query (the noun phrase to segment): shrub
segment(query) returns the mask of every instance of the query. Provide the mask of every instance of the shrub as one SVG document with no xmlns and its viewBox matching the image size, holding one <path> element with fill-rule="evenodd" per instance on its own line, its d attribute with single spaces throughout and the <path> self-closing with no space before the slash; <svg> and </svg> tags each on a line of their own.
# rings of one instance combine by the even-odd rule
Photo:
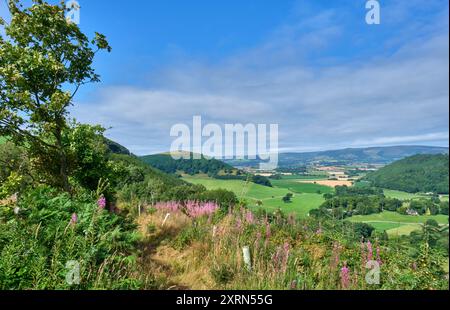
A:
<svg viewBox="0 0 450 310">
<path fill-rule="evenodd" d="M 67 194 L 62 194 L 48 187 L 41 187 L 23 194 L 19 201 L 18 214 L 11 212 L 10 207 L 2 207 L 0 215 L 0 289 L 96 289 L 139 288 L 143 283 L 132 275 L 136 268 L 136 257 L 135 248 L 139 237 L 135 231 L 135 225 L 126 219 L 98 207 L 94 199 L 90 197 L 71 197 Z M 79 262 L 80 284 L 71 285 L 66 281 L 67 265 L 71 261 Z"/>
</svg>

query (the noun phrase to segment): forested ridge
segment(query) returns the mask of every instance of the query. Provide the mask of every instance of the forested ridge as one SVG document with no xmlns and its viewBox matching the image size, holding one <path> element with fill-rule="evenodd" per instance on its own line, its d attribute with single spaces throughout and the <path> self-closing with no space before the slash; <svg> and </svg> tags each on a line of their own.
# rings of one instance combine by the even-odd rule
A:
<svg viewBox="0 0 450 310">
<path fill-rule="evenodd" d="M 411 193 L 422 192 L 430 192 L 442 194 L 447 194 L 449 191 L 449 154 L 428 155 L 424 154 L 419 154 L 395 162 L 367 175 L 364 180 L 370 181 L 373 185 L 378 187 L 403 191 Z"/>
</svg>

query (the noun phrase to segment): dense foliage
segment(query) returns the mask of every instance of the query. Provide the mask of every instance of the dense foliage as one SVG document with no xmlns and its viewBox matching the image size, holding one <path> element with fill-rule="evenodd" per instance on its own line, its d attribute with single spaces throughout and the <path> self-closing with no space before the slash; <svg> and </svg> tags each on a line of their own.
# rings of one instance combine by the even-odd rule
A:
<svg viewBox="0 0 450 310">
<path fill-rule="evenodd" d="M 438 197 L 434 196 L 427 198 L 416 199 L 409 201 L 403 201 L 399 199 L 385 196 L 382 189 L 370 187 L 358 187 L 336 186 L 334 193 L 330 193 L 324 194 L 325 202 L 321 205 L 319 209 L 312 210 L 310 214 L 317 217 L 331 217 L 339 219 L 343 219 L 355 215 L 365 215 L 387 211 L 395 211 L 401 214 L 409 214 L 413 213 L 418 215 L 422 215 L 426 214 L 431 215 L 441 214 L 448 215 L 448 201 L 441 201 Z"/>
<path fill-rule="evenodd" d="M 430 192 L 442 194 L 449 193 L 449 158 L 448 154 L 439 154 L 437 155 L 417 155 L 406 158 L 393 163 L 367 175 L 364 180 L 370 181 L 374 186 L 390 189 L 399 190 L 412 193 L 423 192 Z"/>
<path fill-rule="evenodd" d="M 136 247 L 139 237 L 131 220 L 107 211 L 96 203 L 96 197 L 86 192 L 75 198 L 48 187 L 39 187 L 23 194 L 15 206 L 3 204 L 0 208 L 0 289 L 103 289 L 136 288 L 143 284 L 136 275 Z M 66 280 L 70 268 L 76 267 L 69 262 L 76 262 L 80 268 L 72 275 L 80 279 L 79 283 L 73 277 L 72 282 Z"/>
<path fill-rule="evenodd" d="M 141 157 L 142 160 L 148 164 L 167 173 L 172 173 L 182 172 L 191 175 L 193 175 L 201 173 L 213 176 L 217 175 L 221 173 L 226 174 L 236 173 L 236 169 L 229 165 L 215 159 L 209 159 L 202 156 L 201 159 L 194 159 L 191 153 L 189 159 L 182 158 L 178 159 L 174 159 L 170 154 L 157 154 L 155 155 L 150 155 Z"/>
<path fill-rule="evenodd" d="M 48 184 L 70 191 L 69 177 L 71 164 L 69 150 L 70 146 L 66 136 L 69 125 L 67 115 L 74 96 L 82 85 L 99 81 L 99 75 L 95 73 L 92 65 L 95 54 L 100 50 L 111 50 L 105 37 L 97 32 L 92 40 L 83 34 L 77 25 L 66 20 L 65 14 L 67 10 L 64 4 L 58 5 L 51 5 L 39 0 L 33 1 L 35 4 L 25 9 L 18 0 L 8 1 L 8 8 L 11 14 L 11 20 L 8 24 L 0 18 L 1 31 L 0 38 L 0 135 L 7 135 L 15 143 L 24 147 L 36 171 L 41 171 L 40 177 Z M 6 33 L 5 39 L 1 34 Z"/>
<path fill-rule="evenodd" d="M 155 155 L 150 155 L 141 157 L 141 160 L 155 168 L 170 174 L 183 173 L 191 175 L 202 174 L 206 174 L 211 177 L 219 179 L 225 179 L 229 180 L 233 179 L 240 180 L 248 180 L 254 183 L 271 187 L 272 185 L 267 177 L 259 175 L 249 175 L 240 170 L 233 167 L 223 162 L 213 158 L 207 158 L 203 156 L 199 159 L 194 159 L 191 153 L 189 159 L 182 158 L 178 159 L 174 159 L 170 154 L 157 154 Z"/>
</svg>

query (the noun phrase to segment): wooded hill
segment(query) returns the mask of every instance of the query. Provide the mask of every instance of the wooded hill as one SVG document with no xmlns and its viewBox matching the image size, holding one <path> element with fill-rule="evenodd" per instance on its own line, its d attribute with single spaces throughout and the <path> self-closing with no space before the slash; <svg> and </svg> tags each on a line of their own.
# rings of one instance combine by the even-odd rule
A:
<svg viewBox="0 0 450 310">
<path fill-rule="evenodd" d="M 165 153 L 161 154 L 149 155 L 140 157 L 141 160 L 150 165 L 158 169 L 167 173 L 173 174 L 178 172 L 182 172 L 188 174 L 193 175 L 201 173 L 207 174 L 211 176 L 215 176 L 221 174 L 225 175 L 234 174 L 240 174 L 240 171 L 229 165 L 221 161 L 203 156 L 199 159 L 193 159 L 193 154 L 189 154 L 190 158 L 188 159 L 180 158 L 182 159 L 174 159 L 170 153 Z"/>
<path fill-rule="evenodd" d="M 206 174 L 212 178 L 223 179 L 240 179 L 245 180 L 248 178 L 252 182 L 266 186 L 272 186 L 269 179 L 263 176 L 257 175 L 250 175 L 245 172 L 219 160 L 212 158 L 208 158 L 202 155 L 200 159 L 194 159 L 192 153 L 189 154 L 191 158 L 187 159 L 182 158 L 180 159 L 174 159 L 170 153 L 164 153 L 162 154 L 157 154 L 140 157 L 141 160 L 153 167 L 170 174 L 183 173 L 191 175 L 202 174 Z"/>
<path fill-rule="evenodd" d="M 438 154 L 436 155 L 415 155 L 395 162 L 367 175 L 364 180 L 369 181 L 375 186 L 390 189 L 403 191 L 411 193 L 424 192 L 430 192 L 442 194 L 447 194 L 449 191 L 449 158 L 448 154 Z"/>
</svg>

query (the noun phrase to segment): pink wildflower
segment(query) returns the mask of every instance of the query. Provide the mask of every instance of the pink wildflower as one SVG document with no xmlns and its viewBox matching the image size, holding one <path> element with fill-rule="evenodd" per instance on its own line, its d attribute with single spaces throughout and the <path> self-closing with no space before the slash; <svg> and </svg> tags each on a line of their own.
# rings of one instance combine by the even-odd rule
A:
<svg viewBox="0 0 450 310">
<path fill-rule="evenodd" d="M 251 211 L 247 211 L 245 214 L 245 219 L 248 224 L 252 224 L 256 221 L 255 220 L 253 213 Z"/>
<path fill-rule="evenodd" d="M 342 288 L 347 289 L 349 286 L 349 270 L 345 262 L 344 265 L 341 269 L 340 276 L 341 280 L 341 284 Z"/>
<path fill-rule="evenodd" d="M 240 218 L 239 217 L 236 221 L 236 229 L 240 232 L 242 228 L 242 222 Z"/>
<path fill-rule="evenodd" d="M 106 207 L 106 198 L 102 195 L 97 201 L 98 208 L 102 210 Z"/>
<path fill-rule="evenodd" d="M 216 203 L 212 202 L 204 202 L 204 203 L 193 201 L 189 201 L 187 202 L 186 203 L 186 211 L 189 216 L 193 218 L 197 218 L 201 217 L 205 215 L 211 215 L 216 212 L 219 208 L 219 207 Z"/>
<path fill-rule="evenodd" d="M 78 217 L 76 213 L 73 213 L 71 217 L 70 224 L 73 226 L 77 223 L 78 219 Z"/>
<path fill-rule="evenodd" d="M 380 266 L 382 263 L 380 255 L 380 248 L 377 244 L 376 251 L 377 261 Z"/>
<path fill-rule="evenodd" d="M 367 243 L 367 252 L 368 250 L 367 257 L 367 261 L 371 261 L 373 257 L 373 252 L 372 245 L 370 241 L 370 239 Z"/>
<path fill-rule="evenodd" d="M 282 269 L 283 273 L 285 273 L 287 269 L 288 258 L 289 258 L 290 247 L 289 243 L 285 242 L 283 248 L 284 251 L 283 256 L 283 264 Z"/>
</svg>

